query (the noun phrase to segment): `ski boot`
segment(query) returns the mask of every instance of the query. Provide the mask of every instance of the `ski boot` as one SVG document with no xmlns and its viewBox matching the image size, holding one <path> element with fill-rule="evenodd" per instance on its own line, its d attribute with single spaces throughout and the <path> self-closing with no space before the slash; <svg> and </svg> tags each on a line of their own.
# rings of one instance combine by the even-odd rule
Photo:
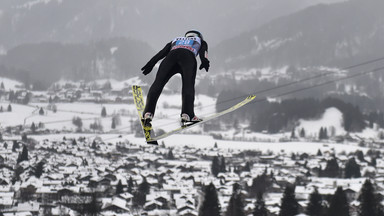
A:
<svg viewBox="0 0 384 216">
<path fill-rule="evenodd" d="M 153 114 L 149 112 L 146 112 L 143 116 L 142 120 L 143 124 L 144 127 L 148 127 L 151 128 L 152 126 L 151 122 L 153 118 Z"/>
<path fill-rule="evenodd" d="M 189 126 L 199 122 L 203 121 L 203 119 L 201 119 L 196 116 L 195 116 L 191 119 L 189 115 L 185 113 L 181 114 L 181 125 L 184 126 Z"/>
</svg>

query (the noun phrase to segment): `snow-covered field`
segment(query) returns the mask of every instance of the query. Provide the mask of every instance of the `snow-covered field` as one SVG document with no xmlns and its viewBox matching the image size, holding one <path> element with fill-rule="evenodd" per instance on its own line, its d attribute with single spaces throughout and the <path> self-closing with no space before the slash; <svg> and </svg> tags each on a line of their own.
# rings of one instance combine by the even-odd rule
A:
<svg viewBox="0 0 384 216">
<path fill-rule="evenodd" d="M 9 126 L 22 125 L 29 128 L 33 122 L 34 124 L 44 123 L 46 129 L 62 131 L 72 133 L 64 136 L 71 137 L 85 136 L 94 139 L 97 135 L 109 142 L 128 140 L 133 143 L 146 145 L 142 137 L 135 137 L 131 127 L 132 122 L 137 125 L 139 120 L 134 104 L 119 104 L 73 103 L 57 103 L 57 113 L 47 109 L 48 103 L 32 103 L 28 105 L 12 104 L 12 112 L 6 112 L 9 102 L 0 100 L 0 105 L 5 112 L 0 112 L 0 128 L 4 129 Z M 316 153 L 318 149 L 338 152 L 343 151 L 352 152 L 360 148 L 355 144 L 339 144 L 315 142 L 308 142 L 303 139 L 296 142 L 281 142 L 290 138 L 290 132 L 275 134 L 256 133 L 245 129 L 239 131 L 234 129 L 225 131 L 213 132 L 222 136 L 225 140 L 216 140 L 208 134 L 203 132 L 201 125 L 184 131 L 183 134 L 173 135 L 163 140 L 164 144 L 170 146 L 195 146 L 199 148 L 212 148 L 216 143 L 219 148 L 248 149 L 277 152 L 301 152 Z M 159 100 L 153 125 L 155 132 L 160 130 L 168 131 L 178 127 L 181 107 L 181 97 L 180 92 L 172 95 L 162 94 Z M 343 127 L 342 114 L 338 109 L 330 107 L 326 110 L 320 119 L 306 120 L 300 120 L 296 132 L 298 136 L 300 129 L 305 129 L 307 137 L 317 138 L 321 127 L 328 128 L 328 134 L 332 133 L 337 136 L 344 136 L 346 132 Z M 198 116 L 203 118 L 215 113 L 216 99 L 202 95 L 197 95 L 195 101 L 195 111 Z M 81 117 L 83 124 L 83 129 L 90 131 L 90 124 L 97 122 L 103 126 L 102 134 L 75 134 L 77 127 L 72 122 L 73 117 Z M 114 87 L 125 88 L 138 80 L 118 81 L 114 80 L 100 80 L 94 82 L 102 86 L 105 82 L 110 81 Z M 361 137 L 375 140 L 378 136 L 379 130 L 367 129 L 362 132 L 354 135 Z M 47 135 L 33 136 L 37 139 L 62 139 L 63 134 L 57 135 Z M 6 89 L 15 89 L 20 83 L 1 78 L 6 84 Z M 120 115 L 120 123 L 112 130 L 112 116 Z M 107 117 L 101 117 L 101 109 L 106 107 Z M 44 109 L 44 115 L 39 114 L 40 107 Z M 66 81 L 56 83 L 65 85 Z M 240 141 L 229 141 L 231 140 L 242 140 Z"/>
<path fill-rule="evenodd" d="M 346 132 L 343 127 L 343 116 L 342 112 L 337 109 L 332 107 L 325 110 L 325 112 L 322 117 L 322 118 L 315 120 L 300 120 L 300 122 L 298 128 L 305 128 L 306 134 L 308 135 L 317 136 L 315 135 L 319 133 L 321 127 L 325 128 L 329 131 L 331 131 L 330 128 L 333 128 L 335 135 L 344 135 Z"/>
<path fill-rule="evenodd" d="M 11 90 L 20 89 L 21 86 L 24 86 L 24 84 L 18 81 L 13 80 L 8 78 L 2 77 L 0 77 L 0 83 L 3 83 L 5 90 Z"/>
<path fill-rule="evenodd" d="M 129 132 L 130 124 L 131 121 L 138 121 L 137 111 L 134 104 L 107 104 L 85 103 L 57 103 L 57 113 L 47 109 L 48 103 L 32 103 L 28 105 L 12 104 L 12 112 L 4 112 L 0 113 L 0 127 L 4 128 L 8 126 L 23 125 L 28 127 L 34 122 L 35 124 L 44 123 L 46 128 L 60 130 L 76 130 L 76 126 L 72 122 L 73 117 L 80 117 L 83 122 L 83 127 L 89 129 L 90 124 L 98 121 L 102 124 L 104 132 L 119 131 Z M 181 95 L 162 95 L 159 100 L 156 115 L 153 124 L 156 128 L 167 130 L 177 127 L 181 108 Z M 209 115 L 215 112 L 215 99 L 202 95 L 196 97 L 196 112 L 204 116 Z M 114 131 L 111 127 L 113 115 L 119 115 L 121 119 L 121 125 L 118 125 Z M 106 107 L 107 117 L 101 118 L 102 107 Z M 0 106 L 7 110 L 9 102 L 0 102 Z M 39 114 L 39 108 L 44 108 L 44 115 Z"/>
</svg>

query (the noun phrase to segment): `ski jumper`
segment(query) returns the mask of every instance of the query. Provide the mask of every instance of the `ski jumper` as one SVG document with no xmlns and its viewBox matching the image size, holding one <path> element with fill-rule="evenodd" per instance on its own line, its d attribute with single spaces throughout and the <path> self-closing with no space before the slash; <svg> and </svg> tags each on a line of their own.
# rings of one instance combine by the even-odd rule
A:
<svg viewBox="0 0 384 216">
<path fill-rule="evenodd" d="M 198 37 L 178 37 L 169 43 L 151 59 L 144 68 L 150 68 L 149 72 L 144 71 L 144 75 L 148 74 L 153 67 L 157 62 L 165 57 L 165 58 L 161 63 L 157 72 L 156 77 L 148 92 L 145 108 L 143 114 L 149 112 L 154 114 L 158 99 L 164 87 L 171 77 L 177 73 L 181 73 L 182 83 L 182 108 L 181 113 L 185 113 L 192 117 L 195 116 L 194 109 L 195 87 L 195 82 L 197 67 L 196 55 L 199 55 L 202 63 L 205 62 L 209 62 L 205 55 L 208 49 L 208 46 L 206 42 Z M 209 66 L 204 68 L 208 71 Z"/>
</svg>

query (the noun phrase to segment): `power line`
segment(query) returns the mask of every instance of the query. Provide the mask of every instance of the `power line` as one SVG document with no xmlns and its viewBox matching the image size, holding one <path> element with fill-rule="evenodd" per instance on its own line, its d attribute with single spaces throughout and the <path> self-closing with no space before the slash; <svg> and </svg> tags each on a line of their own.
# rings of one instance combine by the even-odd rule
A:
<svg viewBox="0 0 384 216">
<path fill-rule="evenodd" d="M 287 92 L 273 96 L 274 97 L 281 97 L 295 93 L 304 91 L 310 89 L 318 87 L 323 86 L 341 81 L 350 79 L 355 77 L 362 76 L 367 74 L 374 73 L 384 70 L 384 66 L 382 67 L 376 68 L 372 70 L 353 74 L 349 76 L 344 77 L 339 79 L 334 80 L 330 80 L 325 82 L 298 89 Z M 250 104 L 253 104 L 267 100 L 267 98 L 262 98 L 258 100 L 257 99 L 252 102 L 248 103 Z M 161 128 L 161 126 L 165 126 L 173 124 L 174 123 L 169 123 L 165 124 L 159 125 Z M 246 95 L 242 97 L 237 97 L 235 98 L 237 99 L 245 97 L 249 95 Z M 235 100 L 235 99 L 231 99 L 226 102 L 233 100 Z M 212 113 L 207 113 L 210 114 L 214 114 Z M 222 104 L 220 103 L 219 103 L 217 104 Z M 211 105 L 210 105 L 208 106 L 213 106 Z M 203 107 L 208 107 L 206 106 L 205 106 Z"/>
<path fill-rule="evenodd" d="M 353 74 L 349 76 L 344 77 L 334 80 L 330 80 L 325 82 L 294 90 L 273 96 L 274 97 L 281 97 L 295 93 L 304 91 L 310 89 L 338 82 L 356 77 L 378 72 L 384 69 L 384 66 L 372 70 L 370 71 L 366 71 Z M 263 90 L 254 93 L 252 93 L 257 95 L 258 94 L 278 89 L 304 82 L 314 79 L 329 75 L 330 74 L 334 74 L 333 72 L 329 72 L 307 78 L 282 85 L 275 87 Z M 346 67 L 340 70 L 345 70 L 354 68 L 373 63 L 379 61 L 384 60 L 384 56 L 383 58 L 380 58 L 373 60 L 368 61 L 351 66 Z M 225 103 L 231 101 L 246 97 L 247 95 L 246 95 L 234 98 L 218 103 L 219 104 Z M 250 103 L 253 104 L 267 100 L 267 98 L 261 98 Z M 165 123 L 167 124 L 158 125 L 159 127 L 166 126 L 174 124 L 175 123 Z M 207 107 L 212 106 L 217 104 L 212 105 L 200 106 L 199 108 Z M 129 127 L 125 127 L 118 130 L 116 131 L 120 131 L 125 129 Z M 209 113 L 207 114 L 211 114 L 213 113 Z"/>
<path fill-rule="evenodd" d="M 333 72 L 328 72 L 305 78 L 284 84 L 274 87 L 254 92 L 249 94 L 236 97 L 222 101 L 216 104 L 207 105 L 203 106 L 195 107 L 198 108 L 202 108 L 212 106 L 219 104 L 221 104 L 240 99 L 252 94 L 257 95 L 271 91 L 287 87 L 296 84 L 304 82 L 323 77 L 333 74 L 335 73 Z M 374 63 L 380 61 L 384 60 L 384 56 L 376 59 L 367 61 L 354 65 L 345 67 L 340 69 L 341 70 L 348 70 L 356 68 L 362 66 Z"/>
<path fill-rule="evenodd" d="M 280 97 L 307 90 L 310 89 L 322 86 L 341 81 L 368 74 L 373 73 L 380 71 L 384 69 L 384 67 L 380 67 L 370 71 L 361 72 L 335 80 L 332 80 L 322 83 L 294 90 L 273 96 L 274 97 Z M 296 84 L 301 83 L 319 78 L 327 76 L 335 72 L 328 72 L 324 73 L 298 80 L 288 83 L 274 87 L 254 92 L 253 94 L 257 95 L 271 91 L 287 87 Z M 362 66 L 367 65 L 384 60 L 384 56 L 380 58 L 374 59 L 350 66 L 339 69 L 341 70 L 348 70 Z M 243 98 L 251 94 L 249 94 L 225 100 L 215 104 L 199 106 L 195 108 L 201 108 L 213 106 L 219 104 L 225 103 Z M 45 124 L 51 124 L 63 122 L 68 122 L 73 120 L 57 120 L 59 121 L 42 122 Z M 65 112 L 69 112 L 83 114 L 91 114 L 96 115 L 95 113 L 76 111 L 71 111 L 59 110 Z M 255 103 L 267 100 L 266 98 L 261 98 L 263 99 L 256 100 L 250 103 Z M 170 125 L 175 123 L 169 123 L 158 126 L 165 126 Z M 129 127 L 125 127 L 120 129 L 116 131 L 119 131 L 123 130 Z M 95 118 L 88 118 L 84 120 L 90 120 Z"/>
</svg>

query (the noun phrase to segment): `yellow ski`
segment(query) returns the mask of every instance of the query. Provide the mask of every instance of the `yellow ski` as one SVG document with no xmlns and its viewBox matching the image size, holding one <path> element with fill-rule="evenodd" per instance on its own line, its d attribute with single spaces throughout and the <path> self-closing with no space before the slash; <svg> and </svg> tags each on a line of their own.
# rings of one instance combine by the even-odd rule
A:
<svg viewBox="0 0 384 216">
<path fill-rule="evenodd" d="M 145 106 L 145 104 L 143 96 L 141 87 L 136 85 L 133 85 L 132 87 L 132 91 L 133 97 L 136 107 L 140 120 L 141 125 L 143 130 L 146 141 L 148 144 L 152 144 L 156 145 L 158 144 L 157 141 L 152 140 L 151 135 L 152 127 L 149 127 L 144 125 L 144 121 L 142 117 Z"/>
<path fill-rule="evenodd" d="M 242 101 L 235 105 L 227 109 L 207 117 L 203 118 L 203 121 L 187 125 L 185 125 L 165 133 L 159 136 L 155 137 L 151 137 L 147 142 L 155 142 L 159 140 L 167 137 L 173 134 L 179 133 L 180 132 L 185 129 L 191 128 L 191 127 L 206 123 L 206 122 L 219 117 L 223 115 L 227 114 L 236 110 L 249 103 L 257 97 L 254 95 L 250 95 Z"/>
</svg>

